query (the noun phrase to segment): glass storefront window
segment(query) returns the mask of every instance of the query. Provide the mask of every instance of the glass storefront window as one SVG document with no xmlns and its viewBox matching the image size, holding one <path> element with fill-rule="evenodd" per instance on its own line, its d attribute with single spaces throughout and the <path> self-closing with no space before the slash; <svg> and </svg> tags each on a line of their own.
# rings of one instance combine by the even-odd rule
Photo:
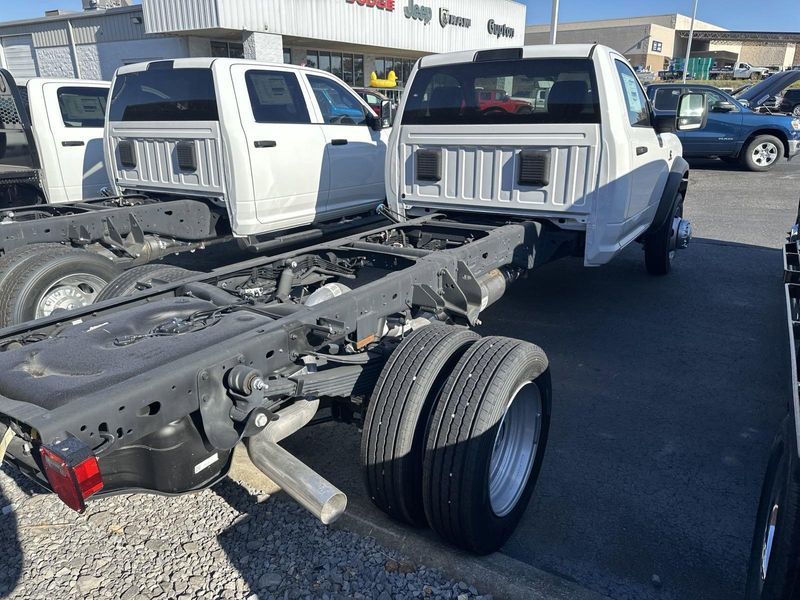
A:
<svg viewBox="0 0 800 600">
<path fill-rule="evenodd" d="M 292 54 L 291 49 L 287 48 L 283 48 L 283 63 L 286 64 L 291 64 L 292 62 Z"/>
<path fill-rule="evenodd" d="M 243 43 L 216 41 L 210 41 L 210 57 L 231 58 L 244 58 L 244 50 Z"/>
<path fill-rule="evenodd" d="M 305 66 L 316 68 L 327 71 L 340 78 L 349 85 L 354 86 L 360 86 L 364 85 L 364 56 L 346 53 L 324 51 L 320 50 L 307 50 L 306 55 Z M 290 49 L 285 49 L 284 56 L 286 59 L 286 52 L 290 52 Z"/>
<path fill-rule="evenodd" d="M 390 71 L 394 71 L 400 85 L 404 84 L 408 79 L 415 63 L 415 59 L 408 59 L 388 57 L 378 57 L 375 61 L 375 72 L 379 78 L 387 78 Z"/>
</svg>

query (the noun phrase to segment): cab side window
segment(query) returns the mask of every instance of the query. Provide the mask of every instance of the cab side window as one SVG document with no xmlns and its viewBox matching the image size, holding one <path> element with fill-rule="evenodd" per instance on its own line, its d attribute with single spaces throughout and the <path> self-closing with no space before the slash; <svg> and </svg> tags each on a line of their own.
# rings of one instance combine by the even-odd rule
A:
<svg viewBox="0 0 800 600">
<path fill-rule="evenodd" d="M 109 90 L 100 88 L 72 87 L 62 87 L 57 90 L 57 96 L 62 119 L 65 127 L 74 128 L 92 127 L 99 128 L 104 127 L 106 108 Z"/>
<path fill-rule="evenodd" d="M 310 123 L 309 113 L 296 75 L 288 72 L 274 71 L 251 70 L 246 73 L 245 78 L 255 121 L 259 123 Z"/>
<path fill-rule="evenodd" d="M 630 68 L 618 59 L 615 63 L 619 76 L 626 105 L 628 117 L 630 124 L 635 127 L 651 127 L 651 121 L 647 98 L 636 76 Z"/>
<path fill-rule="evenodd" d="M 309 75 L 308 78 L 323 116 L 325 123 L 341 125 L 364 125 L 368 118 L 362 104 L 349 92 L 343 86 L 332 80 L 322 76 Z"/>
</svg>

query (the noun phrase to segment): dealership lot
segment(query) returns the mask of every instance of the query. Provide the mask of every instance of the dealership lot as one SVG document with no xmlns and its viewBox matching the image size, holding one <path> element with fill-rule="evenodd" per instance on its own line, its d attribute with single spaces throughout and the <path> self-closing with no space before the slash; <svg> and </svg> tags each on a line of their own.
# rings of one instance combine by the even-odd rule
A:
<svg viewBox="0 0 800 600">
<path fill-rule="evenodd" d="M 711 160 L 694 163 L 686 212 L 695 225 L 695 241 L 678 259 L 674 272 L 663 280 L 647 277 L 636 246 L 607 267 L 585 272 L 574 259 L 553 263 L 515 286 L 505 300 L 486 313 L 481 331 L 485 334 L 511 335 L 539 343 L 550 355 L 554 384 L 554 411 L 549 445 L 539 485 L 521 526 L 503 550 L 504 555 L 616 599 L 740 598 L 757 499 L 768 448 L 790 393 L 782 288 L 781 239 L 794 218 L 800 193 L 800 163 L 779 165 L 772 173 L 748 173 Z M 398 555 L 338 530 L 328 532 L 299 510 L 271 510 L 273 500 L 257 505 L 233 484 L 182 500 L 134 496 L 100 501 L 91 508 L 94 519 L 73 515 L 52 497 L 31 501 L 4 475 L 1 485 L 18 514 L 3 515 L 4 556 L 14 557 L 0 573 L 0 583 L 28 582 L 11 597 L 41 597 L 62 584 L 78 597 L 78 581 L 111 597 L 160 594 L 191 597 L 261 590 L 264 597 L 303 592 L 319 597 L 344 591 L 312 587 L 338 573 L 353 591 L 376 597 L 385 589 L 367 586 Z M 354 515 L 386 525 L 364 496 L 358 465 L 358 432 L 344 425 L 321 425 L 298 432 L 285 445 L 349 494 Z M 395 571 L 379 579 L 387 591 L 404 598 L 427 584 L 432 594 L 453 594 L 453 584 L 434 574 L 416 571 L 401 578 Z M 182 265 L 207 267 L 231 247 L 177 259 Z M 403 550 L 414 559 L 416 539 L 429 539 L 394 525 L 393 530 L 410 536 Z M 58 563 L 46 564 L 65 539 L 87 540 L 59 550 Z M 155 563 L 166 567 L 150 581 L 144 575 Z M 176 537 L 163 524 L 182 522 Z M 273 550 L 254 551 L 253 540 Z M 125 576 L 112 581 L 104 578 L 119 571 Z M 382 556 L 359 570 L 358 563 Z"/>
<path fill-rule="evenodd" d="M 504 554 L 616 599 L 650 598 L 731 600 L 741 598 L 756 506 L 768 450 L 791 393 L 782 286 L 781 239 L 795 218 L 800 191 L 800 162 L 780 164 L 772 173 L 746 173 L 712 160 L 694 162 L 685 212 L 695 225 L 695 238 L 688 250 L 678 256 L 674 273 L 663 279 L 649 278 L 644 272 L 638 246 L 604 268 L 583 272 L 577 259 L 553 263 L 517 285 L 504 301 L 487 312 L 480 332 L 518 337 L 539 343 L 549 354 L 553 371 L 554 403 L 550 441 L 540 481 L 522 524 L 503 550 Z M 363 494 L 356 467 L 358 436 L 350 435 L 334 456 L 329 451 L 343 426 L 322 426 L 298 433 L 286 445 L 356 498 Z M 369 519 L 381 519 L 363 500 L 362 509 Z"/>
</svg>

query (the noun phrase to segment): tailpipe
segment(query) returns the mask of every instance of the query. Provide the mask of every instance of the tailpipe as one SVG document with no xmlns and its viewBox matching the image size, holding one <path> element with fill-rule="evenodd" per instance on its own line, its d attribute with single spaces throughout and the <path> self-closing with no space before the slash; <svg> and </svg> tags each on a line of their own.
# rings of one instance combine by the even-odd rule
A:
<svg viewBox="0 0 800 600">
<path fill-rule="evenodd" d="M 258 435 L 245 440 L 250 459 L 262 472 L 299 503 L 327 525 L 333 523 L 344 513 L 347 503 L 347 496 L 336 487 L 297 458 L 271 440 L 268 436 Z"/>
</svg>

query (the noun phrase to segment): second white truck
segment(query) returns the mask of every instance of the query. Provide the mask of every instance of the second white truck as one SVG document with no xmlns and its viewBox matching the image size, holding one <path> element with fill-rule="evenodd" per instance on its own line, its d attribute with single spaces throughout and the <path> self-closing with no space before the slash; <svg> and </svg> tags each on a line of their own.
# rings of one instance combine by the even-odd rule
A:
<svg viewBox="0 0 800 600">
<path fill-rule="evenodd" d="M 101 81 L 36 78 L 31 79 L 20 89 L 8 71 L 0 69 L 0 209 L 34 204 L 76 202 L 99 197 L 109 184 L 103 156 L 103 138 L 105 114 L 110 83 Z"/>
<path fill-rule="evenodd" d="M 107 109 L 104 141 L 94 138 L 81 147 L 78 127 L 63 125 L 56 142 L 103 153 L 114 190 L 110 197 L 90 201 L 45 204 L 0 211 L 0 325 L 14 324 L 92 303 L 108 283 L 125 269 L 150 263 L 169 254 L 198 249 L 235 238 L 253 251 L 263 251 L 291 241 L 308 241 L 363 222 L 355 218 L 373 211 L 385 198 L 383 168 L 390 116 L 388 101 L 379 117 L 345 83 L 326 72 L 300 67 L 234 59 L 197 58 L 136 64 L 121 68 L 115 76 Z M 76 125 L 89 105 L 69 98 L 77 114 L 64 122 Z M 49 104 L 42 109 L 55 119 L 57 109 Z M 21 126 L 18 137 L 28 139 L 31 133 Z M 51 92 L 46 82 L 41 88 L 48 94 L 58 94 L 58 88 Z M 91 124 L 100 124 L 100 114 L 93 114 Z"/>
</svg>

